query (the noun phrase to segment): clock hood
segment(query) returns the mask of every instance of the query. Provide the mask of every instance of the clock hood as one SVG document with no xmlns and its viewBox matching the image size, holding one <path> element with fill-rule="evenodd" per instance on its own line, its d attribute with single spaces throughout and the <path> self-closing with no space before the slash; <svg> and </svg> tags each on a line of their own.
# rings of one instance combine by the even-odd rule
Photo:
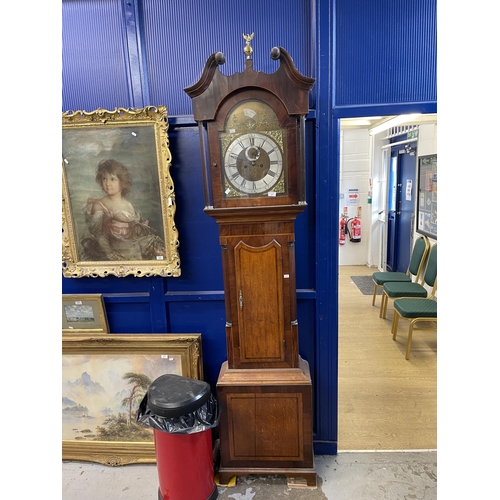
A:
<svg viewBox="0 0 500 500">
<path fill-rule="evenodd" d="M 280 98 L 286 108 L 289 115 L 306 115 L 309 110 L 309 102 L 308 98 L 309 92 L 314 83 L 315 79 L 304 76 L 297 70 L 289 53 L 283 47 L 274 47 L 271 51 L 271 58 L 280 60 L 280 67 L 273 73 L 256 72 L 253 68 L 253 60 L 248 57 L 245 61 L 245 71 L 228 76 L 223 74 L 219 71 L 219 66 L 225 63 L 225 57 L 223 53 L 217 52 L 211 55 L 207 60 L 201 76 L 198 82 L 184 90 L 192 100 L 194 118 L 197 122 L 214 120 L 221 102 L 234 92 L 254 87 L 266 90 Z"/>
</svg>

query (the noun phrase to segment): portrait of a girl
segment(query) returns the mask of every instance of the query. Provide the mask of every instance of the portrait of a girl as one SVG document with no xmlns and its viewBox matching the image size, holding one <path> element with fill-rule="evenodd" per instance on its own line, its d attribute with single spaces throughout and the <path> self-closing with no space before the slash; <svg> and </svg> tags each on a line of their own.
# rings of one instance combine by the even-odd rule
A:
<svg viewBox="0 0 500 500">
<path fill-rule="evenodd" d="M 82 260 L 94 261 L 143 260 L 158 260 L 166 257 L 165 246 L 163 241 L 149 225 L 149 221 L 144 219 L 140 212 L 127 198 L 132 186 L 132 180 L 129 170 L 121 163 L 113 159 L 103 159 L 98 164 L 95 179 L 102 189 L 104 196 L 100 198 L 88 198 L 84 208 L 85 219 L 90 235 L 81 241 L 81 250 Z"/>
</svg>

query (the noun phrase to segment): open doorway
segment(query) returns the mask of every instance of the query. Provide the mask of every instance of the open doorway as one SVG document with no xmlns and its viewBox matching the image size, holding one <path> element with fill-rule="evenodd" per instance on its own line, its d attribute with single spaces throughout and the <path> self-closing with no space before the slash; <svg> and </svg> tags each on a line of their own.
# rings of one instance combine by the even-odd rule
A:
<svg viewBox="0 0 500 500">
<path fill-rule="evenodd" d="M 387 269 L 388 249 L 388 216 L 391 205 L 396 210 L 401 196 L 410 203 L 415 200 L 417 188 L 415 182 L 407 183 L 408 174 L 399 175 L 404 179 L 398 181 L 398 166 L 403 158 L 414 161 L 421 155 L 437 153 L 437 115 L 421 115 L 417 129 L 408 136 L 408 130 L 389 138 L 387 130 L 373 134 L 368 132 L 378 124 L 385 123 L 391 117 L 377 117 L 340 119 L 341 140 L 339 213 L 341 214 L 349 193 L 357 195 L 356 212 L 361 206 L 361 242 L 354 243 L 347 241 L 339 250 L 339 350 L 338 373 L 338 451 L 377 450 L 408 450 L 435 449 L 437 445 L 437 344 L 435 332 L 420 336 L 422 348 L 415 351 L 415 358 L 408 362 L 404 359 L 405 337 L 393 342 L 391 332 L 392 311 L 388 311 L 387 319 L 379 318 L 380 296 L 373 307 L 371 294 L 363 294 L 351 278 L 362 275 L 369 279 L 374 271 Z M 392 164 L 395 183 L 390 182 Z M 396 159 L 391 161 L 393 152 Z"/>
</svg>

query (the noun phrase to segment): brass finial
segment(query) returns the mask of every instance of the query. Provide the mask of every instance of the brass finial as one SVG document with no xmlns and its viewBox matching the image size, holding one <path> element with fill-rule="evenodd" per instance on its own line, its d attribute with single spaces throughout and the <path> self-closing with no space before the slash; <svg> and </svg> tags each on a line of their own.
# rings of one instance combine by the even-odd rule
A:
<svg viewBox="0 0 500 500">
<path fill-rule="evenodd" d="M 247 59 L 250 59 L 253 52 L 253 48 L 250 46 L 250 42 L 253 38 L 254 37 L 254 33 L 250 34 L 252 35 L 247 35 L 243 34 L 243 38 L 246 40 L 246 44 L 243 50 L 245 54 Z"/>
</svg>

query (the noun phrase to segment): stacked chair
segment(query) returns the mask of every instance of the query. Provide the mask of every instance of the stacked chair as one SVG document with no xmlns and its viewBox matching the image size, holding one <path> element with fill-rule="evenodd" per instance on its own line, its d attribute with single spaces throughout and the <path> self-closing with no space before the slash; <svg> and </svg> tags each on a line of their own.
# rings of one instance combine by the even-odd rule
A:
<svg viewBox="0 0 500 500">
<path fill-rule="evenodd" d="M 385 284 L 382 299 L 380 316 L 385 318 L 387 309 L 387 305 L 389 298 L 394 299 L 394 311 L 391 330 L 393 340 L 396 340 L 399 321 L 400 317 L 409 321 L 409 326 L 405 358 L 409 361 L 412 339 L 414 330 L 437 330 L 437 303 L 436 299 L 437 285 L 437 243 L 431 247 L 425 273 L 421 283 L 405 283 L 389 282 Z M 422 322 L 432 322 L 432 326 L 421 326 L 417 327 L 416 325 Z M 431 289 L 429 295 L 424 285 L 429 286 Z"/>
<path fill-rule="evenodd" d="M 385 319 L 387 311 L 387 307 L 389 299 L 406 298 L 427 298 L 431 299 L 435 296 L 437 289 L 437 243 L 431 247 L 426 269 L 422 279 L 421 283 L 411 282 L 388 282 L 384 284 L 381 302 L 380 317 Z M 431 290 L 430 295 L 424 285 L 427 285 Z"/>
<path fill-rule="evenodd" d="M 387 283 L 391 282 L 404 283 L 409 283 L 413 282 L 412 276 L 415 282 L 418 282 L 423 272 L 425 262 L 429 251 L 430 245 L 428 238 L 424 236 L 420 236 L 416 241 L 413 248 L 408 268 L 406 273 L 400 272 L 377 272 L 373 273 L 372 278 L 374 285 L 372 304 L 374 307 L 376 300 L 377 290 L 382 287 Z"/>
</svg>

